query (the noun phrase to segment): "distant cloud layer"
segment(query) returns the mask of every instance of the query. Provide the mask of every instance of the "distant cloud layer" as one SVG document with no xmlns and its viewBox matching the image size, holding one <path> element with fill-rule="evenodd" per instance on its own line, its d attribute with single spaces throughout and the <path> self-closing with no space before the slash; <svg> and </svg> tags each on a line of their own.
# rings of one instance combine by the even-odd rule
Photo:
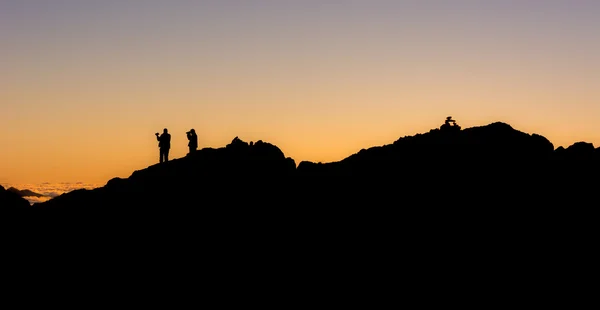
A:
<svg viewBox="0 0 600 310">
<path fill-rule="evenodd" d="M 20 184 L 0 183 L 4 188 L 14 187 L 20 190 L 24 190 L 27 189 L 40 194 L 45 195 L 42 197 L 22 197 L 28 200 L 31 204 L 43 202 L 60 195 L 77 189 L 91 189 L 103 186 L 103 184 L 95 184 L 79 182 L 71 183 L 52 183 L 44 182 L 46 183 L 34 184 Z"/>
</svg>

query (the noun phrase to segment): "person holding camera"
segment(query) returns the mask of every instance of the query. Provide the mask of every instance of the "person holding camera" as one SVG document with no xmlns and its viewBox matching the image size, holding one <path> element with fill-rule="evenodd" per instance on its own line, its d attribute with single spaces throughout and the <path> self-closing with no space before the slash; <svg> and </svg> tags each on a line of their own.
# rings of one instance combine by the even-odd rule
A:
<svg viewBox="0 0 600 310">
<path fill-rule="evenodd" d="M 168 156 L 170 148 L 171 135 L 168 132 L 167 128 L 164 128 L 163 132 L 160 136 L 159 133 L 155 133 L 156 137 L 159 142 L 160 158 L 159 163 L 168 162 Z"/>
<path fill-rule="evenodd" d="M 187 154 L 190 154 L 196 151 L 198 146 L 198 139 L 194 129 L 192 129 L 188 132 L 186 132 L 187 138 L 189 141 L 188 145 L 189 149 L 189 153 Z"/>
</svg>

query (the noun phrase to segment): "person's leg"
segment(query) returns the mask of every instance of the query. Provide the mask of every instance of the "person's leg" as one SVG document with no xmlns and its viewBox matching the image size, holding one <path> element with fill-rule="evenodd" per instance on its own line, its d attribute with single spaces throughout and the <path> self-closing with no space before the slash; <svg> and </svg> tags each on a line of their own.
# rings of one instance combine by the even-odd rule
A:
<svg viewBox="0 0 600 310">
<path fill-rule="evenodd" d="M 165 152 L 165 162 L 168 162 L 169 158 L 169 149 L 166 149 Z"/>
<path fill-rule="evenodd" d="M 164 153 L 163 149 L 160 149 L 160 156 L 159 163 L 162 163 L 163 162 L 164 154 Z"/>
</svg>

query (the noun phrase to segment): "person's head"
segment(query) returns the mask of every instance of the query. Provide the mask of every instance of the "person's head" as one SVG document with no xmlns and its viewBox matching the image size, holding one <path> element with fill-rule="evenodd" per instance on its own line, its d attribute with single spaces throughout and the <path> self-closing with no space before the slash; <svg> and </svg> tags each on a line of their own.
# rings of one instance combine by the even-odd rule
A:
<svg viewBox="0 0 600 310">
<path fill-rule="evenodd" d="M 167 128 L 164 128 L 163 133 L 168 133 L 168 132 Z"/>
<path fill-rule="evenodd" d="M 195 130 L 193 129 L 190 130 L 191 133 L 195 133 Z"/>
</svg>

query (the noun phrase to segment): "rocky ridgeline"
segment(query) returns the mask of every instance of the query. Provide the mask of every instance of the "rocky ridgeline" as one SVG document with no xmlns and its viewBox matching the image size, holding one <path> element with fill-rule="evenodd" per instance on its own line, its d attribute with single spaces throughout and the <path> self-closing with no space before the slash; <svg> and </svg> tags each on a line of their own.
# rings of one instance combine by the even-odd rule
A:
<svg viewBox="0 0 600 310">
<path fill-rule="evenodd" d="M 545 137 L 519 132 L 503 122 L 465 129 L 454 126 L 444 126 L 426 133 L 401 138 L 391 144 L 362 150 L 339 162 L 327 163 L 295 162 L 274 145 L 265 142 L 247 143 L 236 138 L 226 148 L 205 148 L 191 155 L 136 171 L 128 178 L 114 178 L 101 188 L 74 191 L 32 206 L 17 195 L 0 188 L 1 219 L 18 243 L 31 248 L 33 244 L 44 243 L 49 249 L 32 256 L 43 260 L 63 250 L 56 245 L 66 241 L 69 251 L 92 247 L 91 256 L 108 254 L 107 258 L 121 266 L 139 268 L 154 277 L 158 267 L 181 276 L 197 270 L 229 282 L 254 271 L 252 280 L 270 273 L 293 279 L 308 279 L 311 284 L 330 276 L 352 285 L 384 283 L 387 289 L 390 277 L 401 279 L 412 273 L 420 281 L 429 281 L 450 273 L 497 279 L 493 271 L 518 280 L 524 275 L 557 283 L 557 267 L 569 268 L 568 274 L 583 274 L 590 268 L 598 216 L 596 208 L 600 151 L 590 144 L 581 142 L 566 148 L 555 148 Z M 371 280 L 358 280 L 367 274 Z"/>
<path fill-rule="evenodd" d="M 339 162 L 325 163 L 300 162 L 298 166 L 277 147 L 262 141 L 248 143 L 236 138 L 224 148 L 205 148 L 191 155 L 136 171 L 128 178 L 114 178 L 103 187 L 91 190 L 76 190 L 30 207 L 23 200 L 2 190 L 1 203 L 3 212 L 14 209 L 26 209 L 24 213 L 117 216 L 127 214 L 227 212 L 225 210 L 245 208 L 245 212 L 260 212 L 265 207 L 284 209 L 338 208 L 358 205 L 371 208 L 382 207 L 408 209 L 434 204 L 438 206 L 468 205 L 514 207 L 521 205 L 538 206 L 581 201 L 591 198 L 600 166 L 600 150 L 588 143 L 580 142 L 566 148 L 555 148 L 550 141 L 540 135 L 523 133 L 504 123 L 494 123 L 489 125 L 464 129 L 442 127 L 423 134 L 401 138 L 391 144 L 362 150 Z"/>
</svg>

